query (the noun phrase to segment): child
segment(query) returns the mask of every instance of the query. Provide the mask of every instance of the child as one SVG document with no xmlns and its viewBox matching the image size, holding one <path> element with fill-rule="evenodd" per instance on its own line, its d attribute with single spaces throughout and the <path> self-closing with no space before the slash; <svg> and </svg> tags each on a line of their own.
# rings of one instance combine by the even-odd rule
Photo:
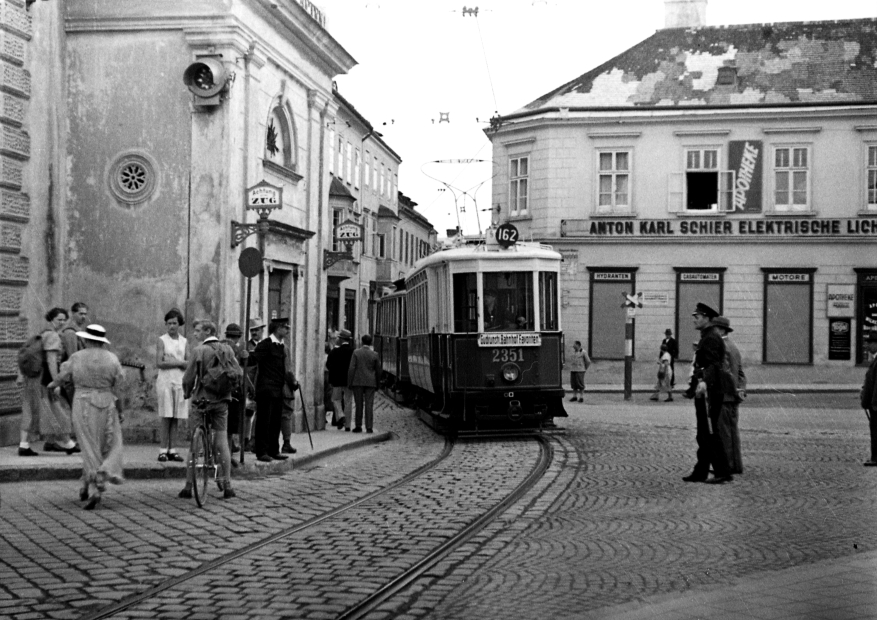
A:
<svg viewBox="0 0 877 620">
<path fill-rule="evenodd" d="M 661 392 L 666 392 L 667 396 L 665 402 L 673 401 L 671 386 L 673 375 L 673 370 L 671 364 L 672 358 L 670 355 L 666 344 L 661 344 L 658 364 L 657 381 L 654 394 L 649 399 L 657 401 Z"/>
</svg>

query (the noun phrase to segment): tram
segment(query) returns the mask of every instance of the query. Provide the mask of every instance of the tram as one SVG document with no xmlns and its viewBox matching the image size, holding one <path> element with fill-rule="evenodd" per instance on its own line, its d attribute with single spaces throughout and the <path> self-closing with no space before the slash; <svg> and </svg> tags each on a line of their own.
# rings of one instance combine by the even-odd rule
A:
<svg viewBox="0 0 877 620">
<path fill-rule="evenodd" d="M 375 346 L 381 358 L 386 382 L 416 399 L 416 406 L 435 427 L 452 431 L 536 428 L 552 424 L 553 417 L 565 417 L 562 380 L 563 342 L 559 309 L 560 254 L 545 244 L 518 242 L 515 228 L 505 223 L 478 240 L 462 239 L 418 261 L 393 293 L 378 300 Z"/>
</svg>

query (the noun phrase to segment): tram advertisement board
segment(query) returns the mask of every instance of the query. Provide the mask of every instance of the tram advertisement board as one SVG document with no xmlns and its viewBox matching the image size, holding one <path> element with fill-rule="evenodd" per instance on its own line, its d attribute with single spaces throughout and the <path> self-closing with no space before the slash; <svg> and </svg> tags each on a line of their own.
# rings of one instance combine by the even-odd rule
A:
<svg viewBox="0 0 877 620">
<path fill-rule="evenodd" d="M 763 157 L 763 142 L 756 140 L 747 140 L 743 141 L 730 141 L 728 145 L 728 169 L 735 172 L 733 196 L 733 212 L 756 213 L 762 212 L 762 179 Z"/>
<path fill-rule="evenodd" d="M 833 319 L 829 321 L 829 341 L 828 360 L 849 360 L 851 357 L 851 319 L 840 318 L 838 319 Z"/>
<path fill-rule="evenodd" d="M 478 343 L 478 347 L 537 347 L 542 345 L 541 334 L 537 333 L 518 333 L 514 332 L 508 333 L 494 332 L 496 333 L 483 333 L 479 334 Z"/>
</svg>

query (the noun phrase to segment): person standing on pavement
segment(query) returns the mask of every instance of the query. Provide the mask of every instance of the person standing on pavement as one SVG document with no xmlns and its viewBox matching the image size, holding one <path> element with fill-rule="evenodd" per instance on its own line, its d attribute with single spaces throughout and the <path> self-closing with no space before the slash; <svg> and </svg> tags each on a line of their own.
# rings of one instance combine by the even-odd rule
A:
<svg viewBox="0 0 877 620">
<path fill-rule="evenodd" d="M 729 471 L 723 445 L 716 430 L 716 424 L 722 408 L 724 397 L 722 375 L 725 353 L 724 343 L 716 328 L 712 325 L 712 320 L 718 316 L 718 312 L 704 303 L 697 303 L 695 310 L 692 314 L 694 327 L 702 333 L 695 355 L 693 380 L 695 384 L 693 393 L 697 425 L 696 438 L 698 446 L 696 463 L 691 474 L 682 478 L 686 482 L 704 482 L 720 484 L 734 480 Z M 714 478 L 707 481 L 710 465 L 714 468 Z"/>
<path fill-rule="evenodd" d="M 570 357 L 569 367 L 570 371 L 570 382 L 573 395 L 569 402 L 584 402 L 583 396 L 585 388 L 585 375 L 591 364 L 591 360 L 588 355 L 583 349 L 581 341 L 576 340 L 573 346 L 573 351 Z"/>
<path fill-rule="evenodd" d="M 184 398 L 182 382 L 189 354 L 187 339 L 179 333 L 180 328 L 186 324 L 182 314 L 177 308 L 173 308 L 164 315 L 166 334 L 159 337 L 156 349 L 156 362 L 157 374 L 155 387 L 156 391 L 158 416 L 160 420 L 160 448 L 158 458 L 159 462 L 174 461 L 183 462 L 183 458 L 173 447 L 174 439 L 180 420 L 188 420 L 189 402 Z"/>
<path fill-rule="evenodd" d="M 331 400 L 333 405 L 334 420 L 333 425 L 339 429 L 343 428 L 350 432 L 353 419 L 352 405 L 353 401 L 353 393 L 348 384 L 348 372 L 353 354 L 352 340 L 353 336 L 349 330 L 344 329 L 338 335 L 337 344 L 328 354 L 325 366 L 328 372 L 328 380 L 332 390 Z"/>
<path fill-rule="evenodd" d="M 257 366 L 251 362 L 247 365 L 245 382 L 247 383 L 247 406 L 245 414 L 242 442 L 243 441 L 243 450 L 253 452 L 253 441 L 251 437 L 254 430 L 254 420 L 257 406 L 255 398 L 255 393 L 254 389 L 257 371 Z M 247 340 L 246 347 L 248 353 L 252 353 L 257 345 L 264 339 L 263 336 L 265 325 L 260 318 L 250 319 L 249 326 L 249 339 Z"/>
<path fill-rule="evenodd" d="M 232 467 L 237 467 L 238 463 L 234 458 L 234 453 L 238 451 L 240 446 L 236 445 L 244 406 L 244 398 L 243 391 L 245 383 L 243 376 L 241 381 L 232 391 L 232 398 L 228 405 L 227 439 L 231 456 L 230 461 Z M 224 344 L 231 348 L 239 365 L 243 367 L 245 361 L 249 354 L 245 346 L 241 341 L 243 333 L 239 325 L 231 323 L 226 326 Z"/>
<path fill-rule="evenodd" d="M 232 373 L 237 381 L 242 380 L 242 371 L 231 348 L 217 339 L 217 326 L 210 320 L 198 320 L 193 323 L 194 338 L 201 343 L 192 350 L 182 382 L 184 396 L 192 401 L 191 419 L 193 427 L 202 424 L 203 416 L 210 415 L 214 449 L 219 456 L 219 464 L 222 470 L 217 475 L 217 482 L 221 488 L 225 499 L 236 497 L 230 481 L 231 459 L 227 437 L 228 419 L 228 405 L 232 398 L 231 389 L 221 393 L 212 392 L 205 384 L 205 374 L 214 364 L 217 357 L 226 358 L 230 364 Z M 193 481 L 188 475 L 185 485 L 178 495 L 182 498 L 191 498 Z"/>
<path fill-rule="evenodd" d="M 62 357 L 62 363 L 68 359 L 75 352 L 85 347 L 83 340 L 77 336 L 77 332 L 84 331 L 88 323 L 88 316 L 89 310 L 86 304 L 82 302 L 75 302 L 71 307 L 70 318 L 61 332 L 61 337 L 64 347 L 64 353 Z M 71 406 L 74 398 L 74 388 L 71 382 L 62 386 L 62 394 Z"/>
<path fill-rule="evenodd" d="M 742 457 L 739 432 L 739 405 L 746 396 L 746 377 L 742 362 L 742 357 L 736 344 L 729 338 L 728 334 L 734 331 L 730 325 L 730 320 L 723 316 L 718 316 L 712 322 L 724 341 L 725 347 L 725 359 L 723 367 L 723 391 L 724 395 L 721 415 L 718 420 L 717 429 L 723 445 L 731 474 L 743 474 Z"/>
<path fill-rule="evenodd" d="M 377 388 L 380 384 L 382 370 L 378 356 L 372 347 L 372 337 L 368 333 L 361 337 L 362 346 L 353 352 L 348 370 L 347 385 L 352 389 L 356 406 L 356 414 L 354 433 L 362 432 L 363 410 L 365 414 L 366 433 L 373 433 L 373 412 L 375 393 Z"/>
<path fill-rule="evenodd" d="M 121 427 L 122 415 L 120 391 L 124 376 L 121 364 L 116 355 L 106 350 L 103 345 L 110 343 L 102 326 L 93 323 L 75 334 L 85 342 L 85 348 L 76 352 L 61 365 L 60 372 L 48 386 L 51 390 L 71 380 L 75 387 L 75 393 L 72 414 L 73 425 L 82 447 L 83 470 L 79 499 L 88 502 L 83 508 L 90 511 L 97 506 L 106 488 L 106 483 L 119 484 L 123 481 L 123 444 Z"/>
<path fill-rule="evenodd" d="M 675 362 L 678 357 L 679 353 L 678 343 L 672 334 L 673 334 L 672 329 L 665 329 L 665 337 L 661 344 L 666 346 L 666 350 L 669 354 L 671 359 L 670 364 L 672 372 L 670 374 L 670 388 L 675 387 Z"/>
<path fill-rule="evenodd" d="M 866 342 L 871 359 L 860 394 L 860 403 L 865 412 L 869 423 L 871 454 L 870 459 L 863 464 L 869 467 L 877 466 L 877 330 L 872 329 L 869 333 Z"/>
<path fill-rule="evenodd" d="M 660 349 L 660 353 L 658 361 L 657 380 L 655 391 L 650 398 L 650 400 L 657 401 L 661 392 L 666 393 L 667 396 L 664 402 L 669 402 L 673 401 L 671 386 L 673 375 L 673 369 L 671 361 L 671 357 L 666 344 L 662 343 Z"/>
<path fill-rule="evenodd" d="M 270 321 L 269 328 L 269 337 L 259 343 L 251 354 L 252 362 L 257 365 L 257 374 L 255 389 L 257 407 L 254 451 L 259 461 L 284 460 L 289 458 L 280 452 L 279 440 L 284 400 L 284 385 L 294 393 L 300 387 L 291 369 L 291 357 L 287 352 L 287 347 L 284 341 L 289 332 L 289 318 L 277 318 Z"/>
</svg>

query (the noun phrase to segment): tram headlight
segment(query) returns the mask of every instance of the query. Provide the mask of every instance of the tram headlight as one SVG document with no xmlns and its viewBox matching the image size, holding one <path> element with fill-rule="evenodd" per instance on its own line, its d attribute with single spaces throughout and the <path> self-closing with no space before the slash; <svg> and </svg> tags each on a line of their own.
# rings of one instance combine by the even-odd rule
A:
<svg viewBox="0 0 877 620">
<path fill-rule="evenodd" d="M 520 376 L 520 368 L 516 364 L 512 363 L 506 363 L 502 368 L 502 373 L 503 379 L 507 382 L 511 383 L 517 381 Z"/>
</svg>

